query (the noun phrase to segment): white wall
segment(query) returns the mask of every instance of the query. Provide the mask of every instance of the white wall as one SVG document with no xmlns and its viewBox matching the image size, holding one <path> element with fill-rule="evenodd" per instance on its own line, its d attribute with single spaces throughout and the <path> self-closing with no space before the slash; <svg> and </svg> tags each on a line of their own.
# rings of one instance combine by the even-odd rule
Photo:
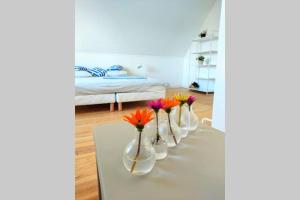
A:
<svg viewBox="0 0 300 200">
<path fill-rule="evenodd" d="M 215 30 L 219 30 L 220 20 L 220 14 L 222 2 L 222 0 L 216 0 L 216 1 L 208 14 L 204 21 L 203 25 L 201 27 L 202 31 L 204 29 L 212 30 L 211 31 Z"/>
<path fill-rule="evenodd" d="M 190 63 L 190 54 L 191 48 L 189 48 L 186 53 L 183 59 L 184 60 L 183 65 L 183 74 L 182 81 L 181 85 L 186 88 L 188 88 L 190 83 L 189 81 L 190 71 L 189 67 Z"/>
<path fill-rule="evenodd" d="M 189 46 L 189 43 L 196 34 L 211 8 L 216 0 L 145 0 L 75 0 L 75 51 L 107 53 L 129 54 L 167 56 L 184 56 L 186 50 Z"/>
<path fill-rule="evenodd" d="M 225 132 L 225 0 L 222 0 L 221 16 L 220 23 L 219 35 L 218 54 L 218 60 L 216 72 L 216 79 L 215 92 L 213 106 L 212 126 L 215 128 Z"/>
<path fill-rule="evenodd" d="M 118 64 L 124 66 L 130 73 L 135 74 L 139 74 L 139 70 L 137 70 L 136 66 L 142 65 L 147 71 L 147 75 L 151 77 L 156 78 L 162 81 L 162 82 L 166 82 L 170 84 L 170 87 L 180 87 L 182 82 L 183 66 L 183 57 L 161 56 L 134 55 L 120 54 L 106 54 L 102 53 L 82 52 L 75 52 L 75 65 L 80 65 L 90 67 L 97 66 L 102 67 L 114 65 Z"/>
</svg>

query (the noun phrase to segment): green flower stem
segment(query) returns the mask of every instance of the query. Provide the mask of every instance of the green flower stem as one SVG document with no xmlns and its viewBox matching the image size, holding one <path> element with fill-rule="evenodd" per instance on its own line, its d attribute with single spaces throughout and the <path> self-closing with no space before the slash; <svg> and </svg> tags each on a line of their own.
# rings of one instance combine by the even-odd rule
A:
<svg viewBox="0 0 300 200">
<path fill-rule="evenodd" d="M 179 108 L 179 117 L 178 124 L 180 128 L 181 125 L 181 115 L 182 109 L 182 105 L 180 105 Z"/>
<path fill-rule="evenodd" d="M 156 141 L 158 144 L 158 142 L 160 138 L 159 131 L 158 118 L 158 112 L 155 112 L 156 116 L 156 126 L 157 124 L 156 129 L 157 129 L 156 136 Z"/>
<path fill-rule="evenodd" d="M 139 133 L 138 146 L 137 152 L 132 165 L 131 170 L 131 172 L 132 174 L 136 165 L 136 161 L 139 155 L 140 151 L 141 140 L 141 136 L 142 130 L 138 129 Z"/>
<path fill-rule="evenodd" d="M 168 113 L 168 120 L 171 134 L 173 135 L 173 138 L 176 145 L 177 145 L 177 141 L 172 129 L 170 119 L 170 113 Z"/>
</svg>

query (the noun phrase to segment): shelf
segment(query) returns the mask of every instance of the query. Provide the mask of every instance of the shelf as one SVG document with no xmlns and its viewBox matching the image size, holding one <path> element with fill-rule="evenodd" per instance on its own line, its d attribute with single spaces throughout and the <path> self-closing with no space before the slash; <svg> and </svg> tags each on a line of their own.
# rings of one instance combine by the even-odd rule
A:
<svg viewBox="0 0 300 200">
<path fill-rule="evenodd" d="M 214 92 L 215 82 L 215 78 L 214 71 L 217 66 L 215 60 L 218 53 L 218 48 L 216 44 L 218 43 L 218 34 L 210 34 L 203 38 L 198 37 L 192 40 L 192 46 L 189 53 L 190 58 L 189 61 L 189 71 L 188 78 L 189 82 L 196 82 L 199 84 L 199 88 L 189 88 L 189 90 L 206 93 L 206 94 Z M 201 64 L 194 60 L 197 56 L 203 56 L 208 58 L 211 60 L 204 60 L 210 62 L 205 62 Z"/>
<path fill-rule="evenodd" d="M 199 77 L 195 79 L 200 80 L 215 80 L 215 78 L 211 78 L 203 77 Z"/>
<path fill-rule="evenodd" d="M 194 42 L 202 42 L 216 40 L 218 39 L 218 36 L 214 36 L 212 37 L 206 37 L 193 40 L 191 41 Z"/>
<path fill-rule="evenodd" d="M 207 54 L 216 53 L 219 51 L 215 50 L 210 50 L 212 51 L 208 51 L 196 52 L 192 52 L 192 54 Z"/>
<path fill-rule="evenodd" d="M 213 64 L 203 65 L 197 64 L 199 65 L 193 65 L 200 68 L 207 68 L 211 67 L 215 67 L 217 66 Z"/>
</svg>

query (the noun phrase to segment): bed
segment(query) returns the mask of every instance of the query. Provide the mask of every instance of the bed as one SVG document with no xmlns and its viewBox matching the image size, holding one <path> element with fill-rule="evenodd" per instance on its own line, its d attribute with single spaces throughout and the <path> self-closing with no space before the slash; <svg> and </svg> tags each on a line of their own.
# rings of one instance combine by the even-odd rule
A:
<svg viewBox="0 0 300 200">
<path fill-rule="evenodd" d="M 87 77 L 75 78 L 75 105 L 86 105 L 110 103 L 110 111 L 114 111 L 114 105 L 117 101 L 118 105 L 118 110 L 122 110 L 122 103 L 124 102 L 139 101 L 156 99 L 165 97 L 166 88 L 167 84 L 161 82 L 156 79 L 151 78 L 129 76 L 127 77 L 120 77 L 116 78 L 108 77 Z"/>
</svg>

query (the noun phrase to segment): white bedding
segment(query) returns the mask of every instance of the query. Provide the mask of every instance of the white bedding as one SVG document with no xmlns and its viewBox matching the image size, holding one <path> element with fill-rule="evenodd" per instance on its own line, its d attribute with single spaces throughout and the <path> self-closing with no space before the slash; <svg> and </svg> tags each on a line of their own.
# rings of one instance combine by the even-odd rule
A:
<svg viewBox="0 0 300 200">
<path fill-rule="evenodd" d="M 109 94 L 119 92 L 142 92 L 146 91 L 152 87 L 155 86 L 167 86 L 167 84 L 152 78 L 140 79 L 105 79 L 101 77 L 92 77 L 88 78 L 75 78 L 75 96 L 84 95 L 107 94 Z"/>
</svg>

